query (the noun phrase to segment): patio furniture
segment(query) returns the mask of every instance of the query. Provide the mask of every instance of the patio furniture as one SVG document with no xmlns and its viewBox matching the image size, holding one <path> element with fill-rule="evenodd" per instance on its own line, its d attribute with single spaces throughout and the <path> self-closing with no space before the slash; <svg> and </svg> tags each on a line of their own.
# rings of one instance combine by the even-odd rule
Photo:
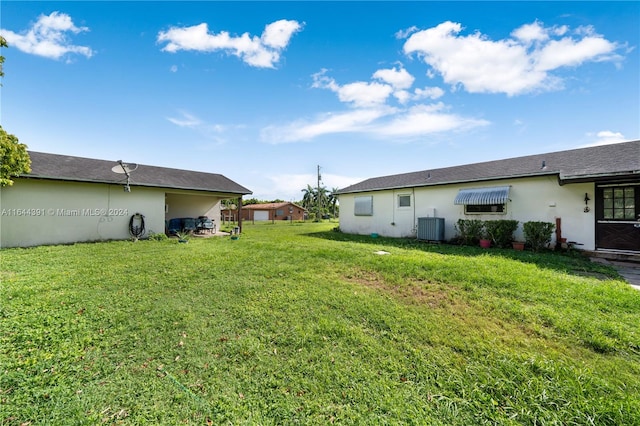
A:
<svg viewBox="0 0 640 426">
<path fill-rule="evenodd" d="M 212 234 L 216 232 L 216 226 L 214 222 L 206 216 L 201 216 L 196 219 L 196 228 L 198 233 L 204 233 L 208 232 Z"/>
</svg>

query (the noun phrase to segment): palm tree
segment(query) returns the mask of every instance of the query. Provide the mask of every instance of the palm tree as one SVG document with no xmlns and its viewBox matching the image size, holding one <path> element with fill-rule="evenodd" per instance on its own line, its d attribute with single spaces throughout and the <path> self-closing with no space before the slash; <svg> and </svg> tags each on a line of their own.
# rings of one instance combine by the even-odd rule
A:
<svg viewBox="0 0 640 426">
<path fill-rule="evenodd" d="M 334 218 L 337 216 L 336 211 L 338 203 L 338 198 L 336 194 L 339 190 L 339 188 L 335 187 L 334 186 L 329 194 L 328 202 L 330 207 L 331 207 L 331 211 Z"/>
<path fill-rule="evenodd" d="M 305 209 L 310 210 L 315 206 L 316 193 L 316 189 L 312 187 L 308 183 L 307 188 L 301 190 L 304 194 L 303 193 L 302 205 Z"/>
<path fill-rule="evenodd" d="M 329 200 L 329 196 L 328 191 L 326 187 L 322 186 L 316 190 L 316 198 L 315 200 L 316 204 L 316 208 L 321 216 L 316 219 L 321 219 L 322 215 L 328 211 Z"/>
</svg>

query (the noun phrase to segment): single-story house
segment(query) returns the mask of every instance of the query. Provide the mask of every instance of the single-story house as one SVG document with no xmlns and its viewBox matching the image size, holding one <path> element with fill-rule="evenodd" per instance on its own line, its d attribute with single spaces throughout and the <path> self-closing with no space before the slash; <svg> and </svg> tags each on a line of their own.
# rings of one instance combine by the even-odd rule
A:
<svg viewBox="0 0 640 426">
<path fill-rule="evenodd" d="M 217 174 L 143 165 L 126 164 L 119 161 L 110 161 L 30 151 L 31 172 L 13 179 L 15 184 L 0 189 L 0 247 L 19 247 L 92 241 L 126 239 L 131 238 L 132 232 L 143 238 L 151 233 L 164 233 L 166 224 L 170 219 L 175 218 L 206 216 L 216 220 L 220 217 L 220 199 L 240 199 L 251 191 L 222 175 Z"/>
<path fill-rule="evenodd" d="M 251 221 L 299 220 L 306 220 L 308 215 L 308 210 L 292 202 L 280 202 L 276 203 L 248 204 L 242 206 L 241 213 L 242 220 Z M 223 217 L 237 217 L 237 210 L 222 210 Z"/>
<path fill-rule="evenodd" d="M 640 252 L 640 141 L 627 142 L 429 170 L 371 178 L 337 191 L 341 208 L 340 228 L 343 232 L 364 235 L 375 233 L 384 236 L 450 240 L 456 236 L 456 222 L 460 219 L 511 219 L 521 222 L 515 236 L 519 240 L 523 240 L 522 223 L 529 221 L 542 221 L 560 225 L 561 237 L 577 243 L 576 248 L 587 250 L 606 250 Z M 552 244 L 556 243 L 557 236 L 554 232 Z"/>
</svg>

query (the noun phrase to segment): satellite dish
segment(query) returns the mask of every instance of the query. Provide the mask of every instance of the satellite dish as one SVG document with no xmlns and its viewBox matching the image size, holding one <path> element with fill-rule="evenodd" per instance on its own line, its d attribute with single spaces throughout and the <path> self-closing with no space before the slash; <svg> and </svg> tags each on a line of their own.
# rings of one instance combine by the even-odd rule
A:
<svg viewBox="0 0 640 426">
<path fill-rule="evenodd" d="M 121 174 L 126 174 L 126 183 L 124 186 L 124 192 L 131 192 L 130 183 L 130 172 L 134 171 L 138 168 L 138 164 L 131 164 L 123 163 L 122 160 L 118 160 L 118 164 L 112 167 L 111 170 L 116 173 Z"/>
<path fill-rule="evenodd" d="M 138 168 L 138 164 L 130 164 L 124 163 L 120 160 L 119 160 L 117 165 L 114 166 L 110 169 L 114 172 L 120 174 L 127 174 L 127 175 L 131 172 L 136 170 Z"/>
</svg>

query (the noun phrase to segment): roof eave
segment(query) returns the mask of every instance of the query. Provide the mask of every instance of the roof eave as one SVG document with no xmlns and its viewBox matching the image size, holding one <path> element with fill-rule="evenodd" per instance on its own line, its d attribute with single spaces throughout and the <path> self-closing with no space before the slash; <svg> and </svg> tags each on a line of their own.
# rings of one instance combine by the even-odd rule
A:
<svg viewBox="0 0 640 426">
<path fill-rule="evenodd" d="M 633 179 L 640 179 L 640 170 L 633 170 L 631 171 L 624 171 L 612 173 L 596 173 L 592 174 L 570 175 L 559 175 L 559 181 L 560 185 L 575 183 L 593 182 L 602 181 L 613 181 Z"/>
<path fill-rule="evenodd" d="M 126 182 L 126 178 L 121 181 L 102 180 L 96 179 L 89 179 L 73 177 L 50 176 L 44 175 L 24 174 L 18 176 L 18 178 L 31 179 L 52 180 L 70 182 L 92 183 L 109 184 L 121 184 L 121 182 Z"/>
<path fill-rule="evenodd" d="M 396 186 L 389 186 L 383 187 L 349 191 L 340 191 L 336 192 L 337 195 L 357 193 L 368 192 L 375 192 L 387 190 L 405 189 L 416 188 L 431 186 L 439 186 L 466 183 L 482 182 L 498 180 L 515 179 L 519 179 L 533 177 L 555 176 L 559 175 L 559 171 L 548 171 L 550 172 L 538 173 L 534 173 L 515 175 L 490 177 L 484 178 L 451 180 L 439 182 L 428 182 L 416 184 Z"/>
<path fill-rule="evenodd" d="M 130 183 L 128 184 L 131 186 L 168 189 L 177 190 L 184 190 L 197 191 L 221 193 L 244 195 L 252 194 L 251 190 L 245 189 L 244 191 L 238 190 L 215 190 L 203 188 L 173 186 L 138 183 Z M 55 177 L 40 175 L 20 175 L 19 178 L 36 179 L 72 182 L 104 184 L 119 185 L 123 185 L 127 182 L 125 180 L 117 181 L 104 180 L 63 177 Z"/>
</svg>

